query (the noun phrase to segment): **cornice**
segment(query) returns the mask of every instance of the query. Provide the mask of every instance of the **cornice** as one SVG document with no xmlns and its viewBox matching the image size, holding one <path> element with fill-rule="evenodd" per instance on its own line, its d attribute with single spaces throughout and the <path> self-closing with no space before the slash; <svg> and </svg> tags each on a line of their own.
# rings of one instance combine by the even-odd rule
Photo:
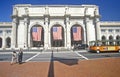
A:
<svg viewBox="0 0 120 77">
<path fill-rule="evenodd" d="M 99 21 L 100 25 L 120 25 L 120 21 L 100 21 L 100 23 Z"/>
<path fill-rule="evenodd" d="M 18 18 L 18 15 L 12 15 L 11 18 L 13 19 L 14 18 Z"/>
</svg>

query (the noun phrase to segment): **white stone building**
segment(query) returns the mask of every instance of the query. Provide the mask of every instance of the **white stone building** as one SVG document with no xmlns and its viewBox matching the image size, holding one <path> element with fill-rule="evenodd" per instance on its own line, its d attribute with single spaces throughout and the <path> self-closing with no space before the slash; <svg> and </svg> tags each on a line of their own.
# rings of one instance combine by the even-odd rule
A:
<svg viewBox="0 0 120 77">
<path fill-rule="evenodd" d="M 101 33 L 100 35 L 101 39 L 99 40 L 120 40 L 120 22 L 116 22 L 110 21 L 112 22 L 104 22 L 106 21 L 98 23 L 100 25 L 100 29 Z"/>
<path fill-rule="evenodd" d="M 114 39 L 119 39 L 120 37 L 120 22 L 101 22 L 100 20 L 99 7 L 95 5 L 38 5 L 22 4 L 18 4 L 13 6 L 13 13 L 11 17 L 13 21 L 8 23 L 9 22 L 1 22 L 0 25 L 0 48 L 3 49 L 17 48 L 32 49 L 52 49 L 56 48 L 63 49 L 71 49 L 72 47 L 73 46 L 79 44 L 88 44 L 89 42 L 90 41 L 95 40 L 110 39 L 111 37 Z M 33 40 L 32 31 L 34 27 L 40 27 L 42 28 L 41 33 L 41 40 L 39 41 L 35 41 Z M 53 27 L 61 27 L 61 39 L 59 40 L 54 40 L 53 37 Z M 79 27 L 81 28 L 80 33 L 80 40 L 77 41 L 73 39 L 73 27 Z M 108 32 L 111 31 L 112 29 L 112 32 Z"/>
<path fill-rule="evenodd" d="M 4 48 L 9 49 L 11 48 L 11 40 L 12 36 L 11 38 L 12 27 L 12 23 L 10 22 L 0 22 L 0 49 L 6 49 Z"/>
</svg>

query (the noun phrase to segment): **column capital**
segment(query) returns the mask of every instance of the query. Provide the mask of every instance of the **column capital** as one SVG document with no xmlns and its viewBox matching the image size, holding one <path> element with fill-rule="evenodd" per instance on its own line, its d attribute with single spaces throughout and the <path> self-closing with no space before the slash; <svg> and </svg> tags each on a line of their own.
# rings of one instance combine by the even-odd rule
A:
<svg viewBox="0 0 120 77">
<path fill-rule="evenodd" d="M 18 18 L 18 15 L 12 15 L 11 17 L 12 19 L 17 18 Z"/>
<path fill-rule="evenodd" d="M 65 19 L 65 24 L 70 24 L 70 14 L 66 14 L 64 15 Z"/>
<path fill-rule="evenodd" d="M 24 24 L 29 24 L 30 20 L 29 22 L 29 16 L 24 16 Z"/>
<path fill-rule="evenodd" d="M 16 24 L 18 23 L 18 18 L 13 18 L 12 22 Z"/>
<path fill-rule="evenodd" d="M 49 14 L 44 14 L 44 24 L 49 24 L 50 18 Z"/>
<path fill-rule="evenodd" d="M 17 24 L 18 22 L 18 16 L 16 15 L 12 15 L 12 23 L 13 23 Z"/>
<path fill-rule="evenodd" d="M 23 18 L 29 18 L 29 15 L 27 14 L 22 15 Z"/>
</svg>

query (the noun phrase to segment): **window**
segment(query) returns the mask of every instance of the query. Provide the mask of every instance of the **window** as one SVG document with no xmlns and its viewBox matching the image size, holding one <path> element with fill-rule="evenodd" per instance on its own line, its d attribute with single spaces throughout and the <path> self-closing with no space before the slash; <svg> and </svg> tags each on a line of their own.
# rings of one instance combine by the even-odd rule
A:
<svg viewBox="0 0 120 77">
<path fill-rule="evenodd" d="M 11 30 L 6 30 L 6 34 L 10 35 L 11 34 Z"/>
<path fill-rule="evenodd" d="M 105 29 L 101 29 L 101 32 L 106 32 L 106 30 Z"/>
<path fill-rule="evenodd" d="M 6 33 L 9 33 L 7 34 L 11 33 L 11 30 L 6 30 Z"/>
<path fill-rule="evenodd" d="M 118 33 L 120 32 L 120 30 L 118 29 L 114 30 Z"/>
<path fill-rule="evenodd" d="M 3 31 L 1 29 L 0 31 L 0 35 L 2 35 Z"/>
<path fill-rule="evenodd" d="M 109 29 L 108 32 L 113 32 L 113 30 L 111 29 Z"/>
</svg>

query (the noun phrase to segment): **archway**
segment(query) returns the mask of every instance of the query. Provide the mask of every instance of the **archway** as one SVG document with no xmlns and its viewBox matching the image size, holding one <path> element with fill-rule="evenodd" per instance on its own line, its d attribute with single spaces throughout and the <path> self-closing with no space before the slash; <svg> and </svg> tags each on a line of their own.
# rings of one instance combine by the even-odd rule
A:
<svg viewBox="0 0 120 77">
<path fill-rule="evenodd" d="M 34 47 L 44 47 L 44 28 L 40 25 L 34 25 L 31 29 L 31 46 Z"/>
<path fill-rule="evenodd" d="M 64 47 L 64 30 L 62 26 L 58 24 L 54 25 L 51 29 L 51 47 Z"/>
<path fill-rule="evenodd" d="M 103 42 L 101 43 L 104 45 L 106 45 L 106 41 L 105 43 L 106 37 L 103 35 L 101 39 L 102 39 Z"/>
<path fill-rule="evenodd" d="M 108 43 L 111 45 L 113 45 L 113 36 L 111 34 L 109 37 L 110 42 Z"/>
<path fill-rule="evenodd" d="M 115 43 L 118 45 L 120 45 L 120 36 L 118 34 L 116 37 L 117 42 Z"/>
<path fill-rule="evenodd" d="M 75 46 L 83 43 L 84 40 L 84 36 L 83 33 L 84 35 L 82 27 L 79 25 L 73 25 L 71 28 L 71 46 Z"/>
<path fill-rule="evenodd" d="M 10 48 L 11 46 L 11 41 L 10 37 L 7 37 L 6 40 L 6 48 Z"/>
<path fill-rule="evenodd" d="M 2 46 L 2 38 L 0 36 L 0 49 Z"/>
<path fill-rule="evenodd" d="M 118 34 L 116 37 L 116 40 L 120 40 L 120 36 Z"/>
<path fill-rule="evenodd" d="M 102 40 L 106 40 L 106 38 L 103 34 L 102 39 Z"/>
</svg>

